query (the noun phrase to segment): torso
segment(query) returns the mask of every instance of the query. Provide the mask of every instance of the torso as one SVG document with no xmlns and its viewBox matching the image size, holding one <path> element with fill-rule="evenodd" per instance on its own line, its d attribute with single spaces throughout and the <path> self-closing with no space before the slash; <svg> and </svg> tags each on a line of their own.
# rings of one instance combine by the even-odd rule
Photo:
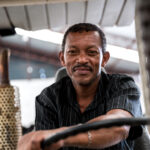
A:
<svg viewBox="0 0 150 150">
<path fill-rule="evenodd" d="M 40 104 L 44 103 L 43 106 L 45 107 L 39 107 L 37 111 L 42 111 L 49 115 L 44 121 L 44 118 L 46 117 L 40 115 L 39 118 L 42 118 L 42 123 L 41 125 L 36 125 L 36 129 L 40 130 L 41 129 L 46 129 L 57 128 L 63 126 L 70 126 L 75 125 L 80 123 L 84 123 L 98 116 L 105 114 L 108 109 L 110 109 L 116 106 L 116 104 L 118 108 L 118 103 L 119 102 L 115 103 L 115 99 L 110 99 L 112 96 L 110 92 L 109 96 L 105 90 L 106 89 L 107 89 L 111 92 L 116 92 L 116 87 L 120 84 L 116 85 L 114 81 L 113 80 L 112 85 L 109 89 L 110 84 L 107 83 L 107 78 L 105 79 L 106 81 L 105 83 L 101 84 L 100 89 L 98 89 L 96 94 L 94 98 L 90 98 L 87 103 L 84 98 L 84 100 L 80 100 L 79 104 L 76 100 L 76 95 L 75 90 L 74 90 L 70 80 L 66 78 L 62 80 L 60 85 L 60 82 L 55 84 L 57 84 L 56 88 L 55 85 L 51 87 L 51 92 L 47 94 L 45 92 L 46 96 L 51 95 L 51 100 L 49 103 L 47 98 L 44 102 L 44 98 L 40 98 Z M 115 146 L 104 150 L 118 150 L 122 149 L 123 150 L 127 150 L 128 148 L 127 147 L 132 145 L 132 142 L 123 141 Z M 79 150 L 79 148 L 63 148 L 63 150 Z M 118 76 L 117 79 L 116 83 L 118 83 L 121 77 L 122 76 Z M 52 109 L 52 112 L 46 112 L 48 108 L 49 106 L 49 109 Z M 60 89 L 62 85 L 61 85 L 62 83 L 66 88 Z M 51 122 L 47 121 L 52 119 L 55 121 Z M 125 80 L 130 80 L 132 79 L 125 78 Z M 133 92 L 134 85 L 133 84 L 132 91 Z M 111 75 L 108 79 L 109 80 L 111 79 Z M 124 108 L 126 109 L 130 112 L 131 111 L 127 109 L 129 108 Z M 37 122 L 40 122 L 40 119 L 38 119 Z M 45 124 L 43 124 L 43 123 L 45 120 Z M 129 90 L 126 92 L 130 92 Z M 126 107 L 129 105 L 125 105 Z M 132 148 L 128 149 L 132 150 Z M 117 90 L 120 90 L 120 86 L 119 89 Z M 127 84 L 130 85 L 132 84 Z"/>
</svg>

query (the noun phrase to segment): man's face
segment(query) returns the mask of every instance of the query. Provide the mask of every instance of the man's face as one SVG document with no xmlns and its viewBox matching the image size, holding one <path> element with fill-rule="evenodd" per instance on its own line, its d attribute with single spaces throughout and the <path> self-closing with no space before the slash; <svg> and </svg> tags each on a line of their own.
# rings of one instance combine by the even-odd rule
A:
<svg viewBox="0 0 150 150">
<path fill-rule="evenodd" d="M 91 31 L 87 32 L 85 31 L 83 32 L 73 32 L 69 33 L 66 39 L 66 42 L 64 52 L 61 52 L 60 54 L 60 58 L 62 65 L 66 67 L 68 75 L 69 75 L 73 82 L 74 83 L 81 85 L 89 85 L 94 81 L 99 80 L 101 68 L 101 66 L 104 66 L 108 59 L 103 59 L 103 56 L 101 46 L 101 42 L 99 34 L 97 31 Z"/>
</svg>

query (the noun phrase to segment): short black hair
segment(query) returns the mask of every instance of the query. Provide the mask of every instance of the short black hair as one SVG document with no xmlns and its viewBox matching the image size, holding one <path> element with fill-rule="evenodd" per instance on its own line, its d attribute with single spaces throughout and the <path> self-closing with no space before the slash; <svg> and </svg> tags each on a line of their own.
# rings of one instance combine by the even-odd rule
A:
<svg viewBox="0 0 150 150">
<path fill-rule="evenodd" d="M 66 42 L 67 35 L 72 32 L 80 32 L 87 31 L 85 32 L 93 31 L 97 31 L 99 33 L 101 42 L 102 44 L 102 52 L 104 53 L 106 50 L 106 38 L 104 32 L 96 25 L 89 23 L 80 23 L 76 24 L 68 28 L 64 35 L 62 43 L 62 50 L 64 53 L 64 50 Z"/>
</svg>

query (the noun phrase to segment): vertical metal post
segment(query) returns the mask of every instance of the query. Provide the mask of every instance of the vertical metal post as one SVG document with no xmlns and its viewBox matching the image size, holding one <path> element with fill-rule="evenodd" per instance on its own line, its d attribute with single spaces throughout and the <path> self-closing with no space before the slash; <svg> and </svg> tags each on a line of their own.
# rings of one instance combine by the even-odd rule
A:
<svg viewBox="0 0 150 150">
<path fill-rule="evenodd" d="M 150 116 L 150 14 L 150 1 L 148 0 L 137 0 L 136 3 L 136 15 L 135 19 L 136 27 L 136 33 L 139 56 L 140 64 L 140 69 L 142 80 L 143 91 L 145 106 L 146 112 L 146 116 Z M 149 133 L 150 131 L 150 127 L 148 127 Z"/>
<path fill-rule="evenodd" d="M 8 70 L 9 72 L 9 65 L 8 67 L 9 62 L 8 64 L 10 52 L 8 50 L 1 48 L 0 49 L 0 85 L 2 86 L 6 86 L 10 84 L 9 81 L 9 75 Z"/>
</svg>

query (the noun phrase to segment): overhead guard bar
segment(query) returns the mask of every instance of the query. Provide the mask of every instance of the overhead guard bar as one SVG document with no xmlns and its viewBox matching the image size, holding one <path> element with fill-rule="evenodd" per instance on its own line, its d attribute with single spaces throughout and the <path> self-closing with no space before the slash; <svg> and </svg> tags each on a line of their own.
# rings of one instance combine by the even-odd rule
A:
<svg viewBox="0 0 150 150">
<path fill-rule="evenodd" d="M 11 6 L 17 6 L 32 5 L 41 4 L 56 3 L 67 2 L 82 1 L 87 1 L 85 0 L 0 0 L 0 7 Z"/>
</svg>

